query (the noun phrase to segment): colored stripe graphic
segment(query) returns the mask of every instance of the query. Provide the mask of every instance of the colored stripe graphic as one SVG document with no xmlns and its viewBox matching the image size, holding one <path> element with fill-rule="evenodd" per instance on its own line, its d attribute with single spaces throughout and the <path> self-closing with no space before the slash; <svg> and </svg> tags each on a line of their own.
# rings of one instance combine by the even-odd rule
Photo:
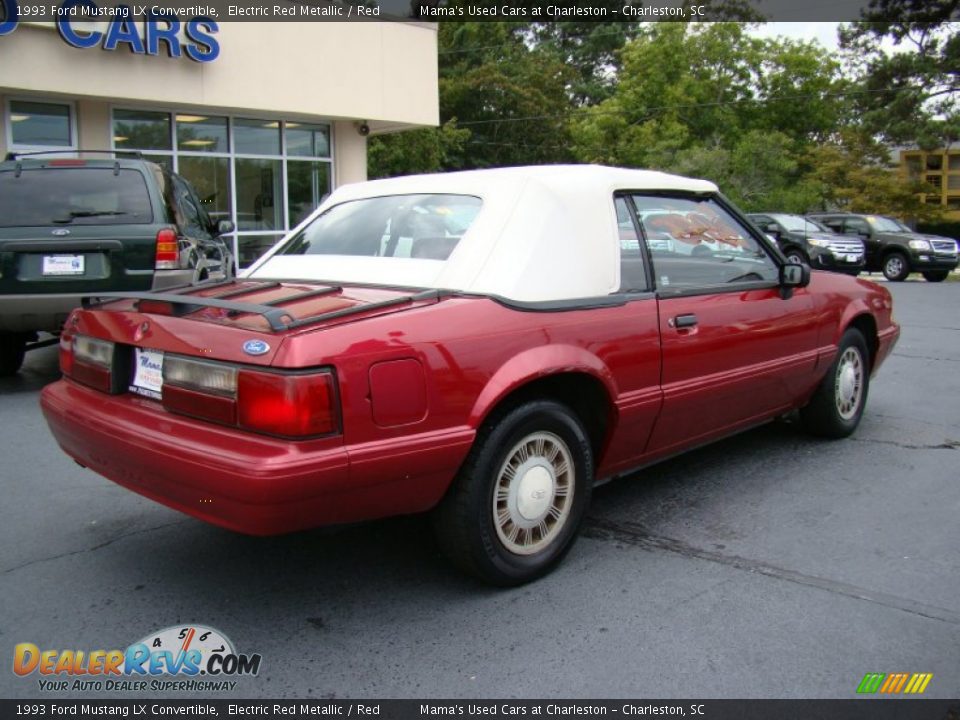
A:
<svg viewBox="0 0 960 720">
<path fill-rule="evenodd" d="M 872 694 L 878 692 L 882 694 L 923 694 L 933 677 L 933 673 L 893 673 L 889 674 L 879 673 L 867 673 L 858 686 L 856 692 L 860 694 Z"/>
<path fill-rule="evenodd" d="M 933 673 L 919 673 L 912 676 L 903 693 L 916 694 L 922 694 L 933 677 Z"/>
<path fill-rule="evenodd" d="M 871 694 L 877 692 L 886 675 L 882 673 L 867 673 L 864 677 L 857 689 L 857 693 Z"/>
<path fill-rule="evenodd" d="M 907 673 L 893 673 L 888 676 L 886 681 L 880 689 L 880 693 L 887 694 L 895 694 L 900 692 L 904 684 L 907 680 L 909 676 Z"/>
</svg>

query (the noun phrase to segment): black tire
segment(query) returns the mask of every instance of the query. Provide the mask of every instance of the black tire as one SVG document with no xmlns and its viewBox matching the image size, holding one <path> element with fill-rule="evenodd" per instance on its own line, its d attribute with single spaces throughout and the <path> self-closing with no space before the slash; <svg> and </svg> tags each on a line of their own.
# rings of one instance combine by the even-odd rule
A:
<svg viewBox="0 0 960 720">
<path fill-rule="evenodd" d="M 479 430 L 474 446 L 443 501 L 434 512 L 434 526 L 442 551 L 460 568 L 493 585 L 508 587 L 527 583 L 547 573 L 559 563 L 572 546 L 590 500 L 594 468 L 590 441 L 580 419 L 567 407 L 551 400 L 536 400 L 489 418 Z"/>
<path fill-rule="evenodd" d="M 800 250 L 792 248 L 785 253 L 785 256 L 788 262 L 799 264 L 810 264 L 809 260 L 804 253 Z"/>
<path fill-rule="evenodd" d="M 860 421 L 865 407 L 869 388 L 870 368 L 870 358 L 866 342 L 860 331 L 850 327 L 842 336 L 837 355 L 808 404 L 800 410 L 801 424 L 807 432 L 822 437 L 836 439 L 846 437 L 853 433 Z"/>
<path fill-rule="evenodd" d="M 889 280 L 898 282 L 906 279 L 910 273 L 910 267 L 909 260 L 905 254 L 898 251 L 894 251 L 884 256 L 882 268 L 883 275 Z"/>
<path fill-rule="evenodd" d="M 24 360 L 26 345 L 26 335 L 19 333 L 0 333 L 0 377 L 12 376 L 18 372 Z"/>
<path fill-rule="evenodd" d="M 937 271 L 927 271 L 922 273 L 923 277 L 929 282 L 940 282 L 945 281 L 949 274 L 949 270 L 939 270 Z"/>
</svg>

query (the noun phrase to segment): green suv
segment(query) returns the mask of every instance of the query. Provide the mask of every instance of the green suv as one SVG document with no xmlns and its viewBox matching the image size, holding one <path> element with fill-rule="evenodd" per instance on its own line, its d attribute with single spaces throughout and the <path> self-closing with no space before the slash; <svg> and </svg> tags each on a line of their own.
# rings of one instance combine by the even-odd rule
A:
<svg viewBox="0 0 960 720">
<path fill-rule="evenodd" d="M 29 343 L 37 339 L 37 331 L 58 333 L 71 310 L 80 305 L 81 297 L 92 293 L 155 290 L 233 278 L 235 267 L 229 243 L 222 237 L 235 229 L 230 221 L 211 222 L 193 187 L 184 178 L 140 157 L 75 158 L 43 157 L 49 153 L 10 154 L 0 164 L 0 376 L 17 373 Z"/>
<path fill-rule="evenodd" d="M 946 279 L 951 271 L 958 266 L 958 244 L 952 239 L 921 235 L 914 233 L 897 221 L 882 216 L 836 212 L 811 214 L 807 217 L 825 225 L 838 233 L 856 235 L 862 239 L 866 250 L 866 271 L 881 271 L 889 281 L 903 281 L 912 273 L 920 273 L 928 282 L 940 282 Z"/>
</svg>

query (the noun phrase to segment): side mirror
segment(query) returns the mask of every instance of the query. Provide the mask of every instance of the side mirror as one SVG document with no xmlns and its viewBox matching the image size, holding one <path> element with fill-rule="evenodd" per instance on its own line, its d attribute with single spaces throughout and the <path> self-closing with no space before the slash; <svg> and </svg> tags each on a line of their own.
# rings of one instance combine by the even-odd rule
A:
<svg viewBox="0 0 960 720">
<path fill-rule="evenodd" d="M 780 267 L 779 276 L 779 283 L 782 288 L 806 287 L 810 283 L 811 275 L 811 269 L 806 263 L 794 263 L 788 262 Z"/>
<path fill-rule="evenodd" d="M 775 237 L 779 237 L 780 232 L 778 227 L 776 223 L 768 223 L 764 229 L 766 233 L 770 235 Z"/>
<path fill-rule="evenodd" d="M 217 222 L 216 227 L 216 235 L 223 235 L 231 233 L 234 231 L 235 227 L 234 223 L 230 220 L 226 219 L 222 219 Z"/>
</svg>

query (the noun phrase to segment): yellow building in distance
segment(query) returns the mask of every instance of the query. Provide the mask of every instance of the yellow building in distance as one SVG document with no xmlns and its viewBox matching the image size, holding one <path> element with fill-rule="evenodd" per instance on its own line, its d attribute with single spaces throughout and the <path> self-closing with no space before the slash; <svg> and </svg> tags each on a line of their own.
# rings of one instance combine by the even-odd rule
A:
<svg viewBox="0 0 960 720">
<path fill-rule="evenodd" d="M 960 144 L 953 144 L 949 147 L 932 151 L 925 151 L 915 148 L 903 149 L 899 151 L 899 170 L 906 179 L 922 181 L 935 188 L 936 192 L 924 195 L 924 203 L 942 205 L 946 210 L 944 219 L 949 222 L 960 222 Z"/>
</svg>

